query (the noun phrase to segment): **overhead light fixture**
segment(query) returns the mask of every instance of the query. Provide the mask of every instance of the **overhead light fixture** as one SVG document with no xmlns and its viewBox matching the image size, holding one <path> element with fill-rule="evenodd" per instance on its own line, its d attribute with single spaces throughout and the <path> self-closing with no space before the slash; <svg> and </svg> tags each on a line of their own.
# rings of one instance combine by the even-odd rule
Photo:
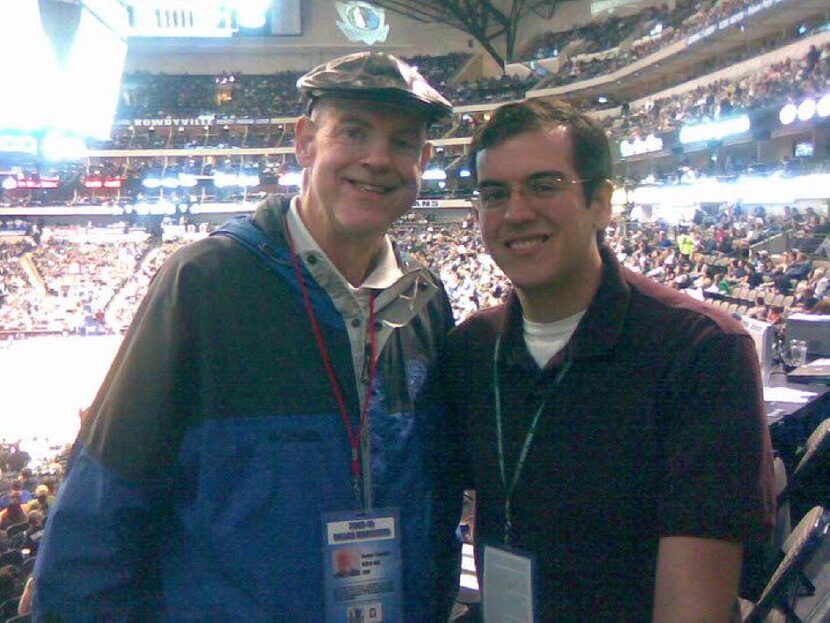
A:
<svg viewBox="0 0 830 623">
<path fill-rule="evenodd" d="M 302 172 L 288 172 L 281 175 L 278 180 L 278 184 L 281 186 L 294 187 L 299 187 L 301 183 L 302 179 Z"/>
<path fill-rule="evenodd" d="M 727 137 L 741 134 L 750 130 L 751 124 L 749 117 L 745 114 L 740 116 L 715 122 L 707 122 L 695 125 L 687 125 L 682 127 L 679 134 L 679 139 L 682 144 L 686 144 L 714 140 L 720 140 Z"/>
<path fill-rule="evenodd" d="M 816 111 L 816 102 L 811 98 L 806 99 L 799 105 L 797 113 L 799 120 L 803 121 L 807 121 L 815 115 Z"/>
<path fill-rule="evenodd" d="M 442 169 L 434 168 L 432 169 L 428 169 L 424 172 L 422 176 L 423 180 L 434 181 L 439 181 L 446 180 L 447 176 L 446 172 Z"/>
<path fill-rule="evenodd" d="M 788 125 L 792 123 L 796 119 L 797 115 L 797 108 L 794 104 L 790 103 L 784 106 L 780 111 L 779 116 L 779 121 L 784 125 Z"/>
<path fill-rule="evenodd" d="M 178 178 L 179 186 L 187 188 L 195 187 L 198 183 L 198 181 L 194 175 L 186 173 L 179 173 Z"/>
</svg>

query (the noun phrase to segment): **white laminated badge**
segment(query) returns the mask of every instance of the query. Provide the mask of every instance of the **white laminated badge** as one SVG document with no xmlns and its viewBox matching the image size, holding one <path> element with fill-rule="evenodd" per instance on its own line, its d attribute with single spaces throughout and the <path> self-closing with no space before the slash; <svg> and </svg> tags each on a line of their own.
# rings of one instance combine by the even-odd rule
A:
<svg viewBox="0 0 830 623">
<path fill-rule="evenodd" d="M 323 513 L 323 527 L 326 619 L 326 623 L 399 623 L 403 620 L 402 607 L 402 581 L 399 515 L 398 508 L 388 508 L 365 512 Z"/>
<path fill-rule="evenodd" d="M 482 607 L 483 623 L 536 623 L 535 592 L 534 578 L 535 574 L 534 561 L 531 557 L 511 550 L 485 545 L 483 551 L 483 566 Z"/>
</svg>

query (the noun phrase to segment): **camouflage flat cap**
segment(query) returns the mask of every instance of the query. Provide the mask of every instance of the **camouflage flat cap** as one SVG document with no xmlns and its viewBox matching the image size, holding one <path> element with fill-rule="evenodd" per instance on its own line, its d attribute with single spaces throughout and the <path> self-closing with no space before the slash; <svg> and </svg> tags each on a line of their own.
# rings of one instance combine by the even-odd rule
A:
<svg viewBox="0 0 830 623">
<path fill-rule="evenodd" d="M 452 114 L 452 104 L 430 85 L 416 69 L 393 55 L 380 52 L 360 52 L 334 59 L 311 70 L 297 81 L 297 88 L 307 101 L 309 114 L 316 100 L 326 97 L 334 97 L 354 99 L 364 99 L 412 105 L 425 111 L 430 122 Z"/>
</svg>

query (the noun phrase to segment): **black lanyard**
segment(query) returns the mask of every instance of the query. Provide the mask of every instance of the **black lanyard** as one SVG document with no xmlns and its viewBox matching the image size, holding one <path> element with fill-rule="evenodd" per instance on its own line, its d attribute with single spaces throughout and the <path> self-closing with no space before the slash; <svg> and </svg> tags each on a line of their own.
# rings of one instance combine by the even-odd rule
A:
<svg viewBox="0 0 830 623">
<path fill-rule="evenodd" d="M 291 254 L 294 271 L 299 283 L 305 308 L 331 388 L 347 433 L 350 447 L 350 468 L 356 508 L 364 510 L 371 510 L 369 502 L 370 496 L 366 486 L 361 497 L 361 469 L 360 460 L 361 442 L 368 443 L 365 437 L 368 430 L 366 424 L 372 387 L 377 373 L 377 331 L 375 324 L 374 304 L 375 296 L 371 293 L 369 301 L 369 324 L 368 329 L 370 343 L 368 377 L 360 418 L 360 422 L 356 431 L 353 429 L 342 391 L 336 377 L 322 332 L 319 326 L 300 265 L 300 260 L 296 252 L 287 223 L 284 219 L 284 227 Z"/>
<path fill-rule="evenodd" d="M 558 373 L 534 414 L 521 449 L 509 485 L 506 472 L 502 422 L 502 410 L 499 374 L 499 359 L 502 335 L 500 333 L 496 339 L 493 360 L 493 379 L 498 462 L 505 500 L 504 545 L 510 544 L 512 526 L 511 515 L 511 500 L 523 468 L 543 411 L 547 404 L 548 400 L 560 384 L 571 365 L 571 359 L 567 359 Z"/>
</svg>

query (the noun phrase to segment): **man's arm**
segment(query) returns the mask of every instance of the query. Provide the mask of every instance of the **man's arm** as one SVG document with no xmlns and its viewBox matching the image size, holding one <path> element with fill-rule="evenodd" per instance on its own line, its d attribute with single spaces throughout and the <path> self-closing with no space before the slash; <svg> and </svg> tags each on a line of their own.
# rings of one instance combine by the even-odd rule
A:
<svg viewBox="0 0 830 623">
<path fill-rule="evenodd" d="M 659 510 L 661 522 L 655 586 L 654 621 L 727 621 L 737 593 L 743 544 L 763 543 L 769 538 L 774 514 L 772 459 L 768 428 L 764 412 L 762 388 L 753 342 L 747 335 L 736 333 L 711 334 L 704 331 L 697 342 L 684 356 L 678 358 L 666 388 L 673 399 L 663 405 L 667 417 L 663 437 L 666 450 L 665 469 Z"/>
<path fill-rule="evenodd" d="M 179 262 L 169 262 L 156 277 L 98 393 L 73 448 L 67 476 L 49 515 L 35 568 L 34 620 L 57 616 L 62 620 L 140 620 L 156 606 L 152 596 L 158 594 L 156 548 L 158 541 L 156 529 L 166 507 L 164 493 L 170 472 L 169 465 L 176 444 L 174 430 L 175 414 L 181 415 L 189 395 L 179 388 L 194 386 L 181 364 L 192 359 L 188 347 L 192 326 L 189 316 L 198 299 L 192 295 L 193 280 L 185 275 Z"/>
<path fill-rule="evenodd" d="M 463 473 L 465 466 L 460 448 L 462 429 L 457 412 L 451 408 L 446 383 L 445 358 L 440 354 L 433 364 L 423 389 L 418 398 L 417 409 L 425 424 L 425 445 L 424 462 L 431 484 L 432 498 L 431 539 L 432 553 L 430 557 L 433 566 L 434 596 L 436 604 L 434 611 L 436 620 L 445 621 L 449 616 L 458 592 L 461 556 L 461 542 L 456 530 L 460 518 L 463 502 Z"/>
<path fill-rule="evenodd" d="M 656 572 L 653 623 L 727 623 L 736 600 L 742 560 L 742 548 L 739 544 L 721 540 L 691 537 L 674 536 L 660 538 Z"/>
</svg>

